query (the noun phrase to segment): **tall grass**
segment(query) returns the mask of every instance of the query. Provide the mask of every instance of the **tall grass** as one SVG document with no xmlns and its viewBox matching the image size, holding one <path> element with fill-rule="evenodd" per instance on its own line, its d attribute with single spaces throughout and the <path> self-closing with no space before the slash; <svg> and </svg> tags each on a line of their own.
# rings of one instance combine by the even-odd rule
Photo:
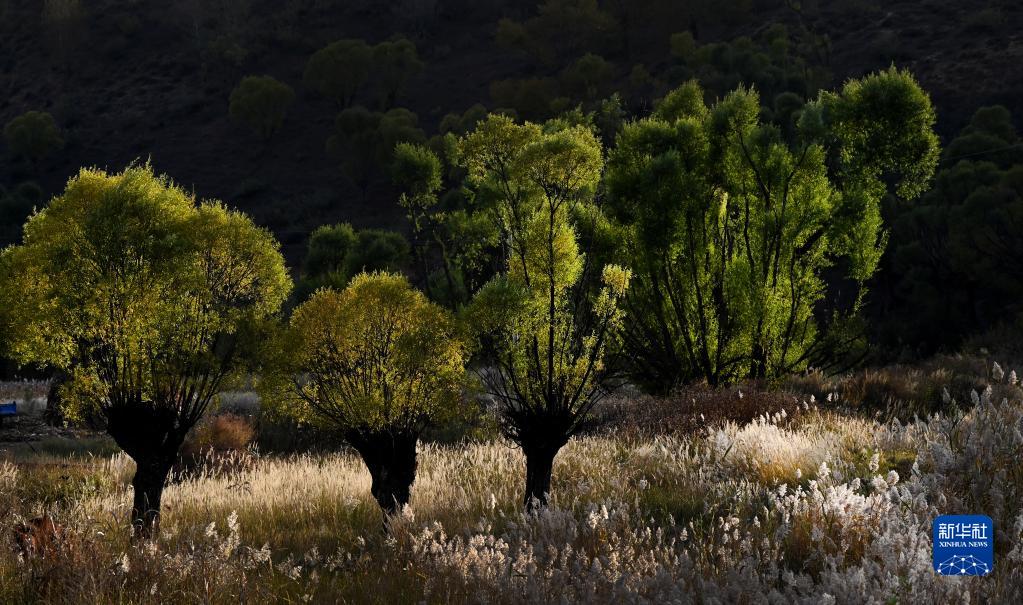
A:
<svg viewBox="0 0 1023 605">
<path fill-rule="evenodd" d="M 152 544 L 133 545 L 124 526 L 130 504 L 127 482 L 133 467 L 125 456 L 48 458 L 29 465 L 0 462 L 0 517 L 5 527 L 46 510 L 70 529 L 69 545 L 53 557 L 22 560 L 9 547 L 0 551 L 0 599 L 10 602 L 139 603 L 336 602 L 401 603 L 562 603 L 678 602 L 683 603 L 866 603 L 1021 602 L 1023 592 L 1023 400 L 992 398 L 1011 378 L 997 372 L 1000 382 L 976 394 L 977 406 L 924 419 L 884 421 L 803 404 L 743 421 L 727 419 L 701 429 L 670 435 L 610 431 L 573 440 L 557 458 L 551 507 L 535 516 L 520 512 L 524 462 L 518 450 L 505 441 L 423 446 L 411 505 L 382 532 L 381 515 L 369 492 L 369 474 L 352 452 L 264 457 L 249 451 L 240 464 L 212 464 L 182 475 L 166 490 L 162 535 Z M 957 513 L 989 514 L 996 522 L 996 573 L 986 578 L 938 578 L 931 569 L 930 530 L 935 515 Z M 44 488 L 57 482 L 53 470 L 92 481 L 71 482 L 58 500 Z"/>
</svg>

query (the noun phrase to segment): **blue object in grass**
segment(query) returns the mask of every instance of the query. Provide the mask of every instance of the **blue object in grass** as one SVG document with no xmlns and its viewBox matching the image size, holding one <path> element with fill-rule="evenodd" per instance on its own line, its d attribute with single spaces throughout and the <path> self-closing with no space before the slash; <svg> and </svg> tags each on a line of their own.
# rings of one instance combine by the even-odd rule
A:
<svg viewBox="0 0 1023 605">
<path fill-rule="evenodd" d="M 0 403 L 0 416 L 15 416 L 17 412 L 16 402 L 12 402 L 6 403 Z"/>
</svg>

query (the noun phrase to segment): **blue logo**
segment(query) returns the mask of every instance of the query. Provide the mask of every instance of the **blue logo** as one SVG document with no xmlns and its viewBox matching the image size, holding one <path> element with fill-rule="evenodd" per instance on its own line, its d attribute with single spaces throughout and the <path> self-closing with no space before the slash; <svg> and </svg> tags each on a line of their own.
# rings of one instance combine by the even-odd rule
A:
<svg viewBox="0 0 1023 605">
<path fill-rule="evenodd" d="M 994 567 L 994 526 L 991 518 L 983 515 L 942 515 L 933 522 L 933 563 L 936 573 L 943 576 L 960 575 L 986 575 L 992 572 Z"/>
</svg>

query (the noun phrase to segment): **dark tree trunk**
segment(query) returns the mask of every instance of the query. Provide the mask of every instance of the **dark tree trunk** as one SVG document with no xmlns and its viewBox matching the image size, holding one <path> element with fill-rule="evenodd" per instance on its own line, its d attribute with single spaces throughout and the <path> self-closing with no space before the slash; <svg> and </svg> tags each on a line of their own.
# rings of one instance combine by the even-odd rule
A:
<svg viewBox="0 0 1023 605">
<path fill-rule="evenodd" d="M 547 506 L 551 487 L 554 459 L 561 447 L 524 447 L 523 448 L 526 459 L 526 477 L 524 502 L 527 511 L 532 511 Z"/>
<path fill-rule="evenodd" d="M 164 487 L 172 466 L 173 461 L 161 460 L 137 460 L 137 469 L 132 481 L 134 496 L 131 520 L 134 538 L 149 539 L 158 535 L 162 494 Z"/>
<path fill-rule="evenodd" d="M 371 474 L 372 482 L 371 493 L 386 515 L 390 515 L 400 511 L 408 503 L 417 468 L 417 451 L 418 434 L 402 433 L 374 432 L 368 433 L 349 434 L 348 440 L 359 453 Z"/>
<path fill-rule="evenodd" d="M 134 496 L 131 518 L 133 537 L 147 539 L 158 535 L 160 510 L 163 489 L 172 468 L 177 459 L 181 445 L 192 424 L 182 423 L 173 409 L 167 406 L 158 406 L 132 402 L 104 409 L 108 432 L 119 446 L 136 462 L 136 472 L 132 481 Z"/>
</svg>

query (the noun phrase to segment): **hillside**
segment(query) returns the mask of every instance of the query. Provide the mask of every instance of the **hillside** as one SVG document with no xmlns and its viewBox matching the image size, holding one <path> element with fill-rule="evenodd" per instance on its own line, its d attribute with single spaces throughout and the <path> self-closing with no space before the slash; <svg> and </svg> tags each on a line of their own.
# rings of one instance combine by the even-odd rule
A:
<svg viewBox="0 0 1023 605">
<path fill-rule="evenodd" d="M 399 227 L 403 219 L 385 178 L 375 178 L 364 197 L 340 172 L 337 160 L 323 151 L 337 108 L 302 85 L 302 72 L 309 55 L 337 38 L 363 38 L 373 44 L 400 33 L 413 40 L 426 67 L 409 83 L 396 102 L 418 114 L 420 127 L 431 136 L 444 116 L 481 102 L 493 110 L 489 84 L 500 79 L 545 76 L 561 68 L 540 65 L 494 42 L 499 17 L 525 19 L 535 12 L 528 2 L 341 2 L 310 0 L 203 3 L 99 0 L 81 3 L 77 16 L 67 19 L 44 18 L 37 0 L 0 1 L 0 125 L 30 109 L 52 112 L 66 140 L 64 149 L 36 166 L 23 165 L 5 153 L 0 156 L 0 183 L 9 187 L 26 180 L 39 182 L 45 196 L 52 195 L 82 165 L 119 169 L 133 160 L 150 158 L 154 166 L 205 197 L 219 197 L 247 211 L 278 233 L 292 261 L 299 256 L 310 229 L 327 222 L 350 221 L 359 226 Z M 619 88 L 625 84 L 631 65 L 642 64 L 655 76 L 669 68 L 668 34 L 698 26 L 697 43 L 757 34 L 773 22 L 784 22 L 794 29 L 802 22 L 813 32 L 829 37 L 831 84 L 892 63 L 912 69 L 939 109 L 939 131 L 948 139 L 980 105 L 1002 103 L 1018 115 L 1023 82 L 1020 7 L 1011 2 L 943 1 L 882 3 L 850 0 L 805 7 L 802 17 L 779 2 L 763 0 L 739 18 L 697 21 L 681 17 L 632 20 L 624 30 L 625 44 L 606 50 Z M 266 73 L 292 86 L 298 95 L 281 130 L 266 144 L 228 117 L 227 98 L 241 76 Z"/>
</svg>

